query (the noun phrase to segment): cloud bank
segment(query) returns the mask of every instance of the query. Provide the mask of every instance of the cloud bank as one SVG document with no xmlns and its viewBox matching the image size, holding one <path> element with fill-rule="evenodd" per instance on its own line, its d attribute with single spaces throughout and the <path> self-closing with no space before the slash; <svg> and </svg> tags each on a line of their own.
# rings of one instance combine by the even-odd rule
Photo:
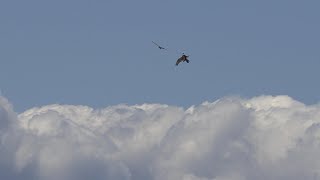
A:
<svg viewBox="0 0 320 180">
<path fill-rule="evenodd" d="M 112 106 L 102 109 L 95 109 L 85 106 L 61 105 L 57 104 L 32 108 L 20 114 L 15 113 L 10 103 L 4 97 L 0 97 L 0 179 L 9 179 L 77 180 L 93 179 L 98 180 L 164 180 L 235 180 L 278 179 L 285 180 L 320 179 L 320 105 L 307 106 L 286 96 L 261 96 L 250 99 L 231 97 L 223 98 L 214 102 L 208 102 L 185 109 L 161 104 L 125 105 Z"/>
</svg>

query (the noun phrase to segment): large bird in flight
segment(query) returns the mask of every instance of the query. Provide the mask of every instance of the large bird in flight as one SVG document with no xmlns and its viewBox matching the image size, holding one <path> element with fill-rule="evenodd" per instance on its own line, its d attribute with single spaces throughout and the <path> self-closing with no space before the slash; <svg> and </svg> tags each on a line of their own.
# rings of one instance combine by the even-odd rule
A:
<svg viewBox="0 0 320 180">
<path fill-rule="evenodd" d="M 162 49 L 167 50 L 167 49 L 159 45 L 153 41 L 151 42 L 156 45 L 159 49 Z"/>
<path fill-rule="evenodd" d="M 179 63 L 182 62 L 187 61 L 185 62 L 189 63 L 188 57 L 190 57 L 184 54 L 176 61 L 176 65 L 177 67 Z"/>
<path fill-rule="evenodd" d="M 179 63 L 187 61 L 185 62 L 189 63 L 189 59 L 187 58 L 190 56 L 188 56 L 183 53 L 181 57 L 177 60 L 175 65 L 178 66 Z M 157 44 L 156 42 L 152 41 L 153 45 L 154 43 L 160 50 L 164 49 L 163 50 L 171 51 Z"/>
</svg>

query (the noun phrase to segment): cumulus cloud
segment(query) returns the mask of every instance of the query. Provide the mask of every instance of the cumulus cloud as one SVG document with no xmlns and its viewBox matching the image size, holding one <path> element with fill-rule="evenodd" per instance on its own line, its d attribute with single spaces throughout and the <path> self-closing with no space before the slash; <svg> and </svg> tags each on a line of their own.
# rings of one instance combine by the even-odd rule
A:
<svg viewBox="0 0 320 180">
<path fill-rule="evenodd" d="M 138 180 L 144 179 L 149 180 L 175 180 L 179 179 L 188 180 L 224 180 L 291 179 L 320 179 L 320 162 L 318 158 L 320 151 L 320 105 L 307 106 L 287 96 L 260 96 L 249 99 L 230 97 L 223 98 L 214 102 L 206 102 L 186 109 L 178 107 L 159 104 L 127 105 L 112 106 L 102 109 L 95 109 L 85 106 L 61 105 L 56 104 L 30 109 L 20 114 L 15 113 L 10 103 L 4 98 L 0 96 L 0 179 L 6 179 L 83 180 L 87 179 Z"/>
</svg>

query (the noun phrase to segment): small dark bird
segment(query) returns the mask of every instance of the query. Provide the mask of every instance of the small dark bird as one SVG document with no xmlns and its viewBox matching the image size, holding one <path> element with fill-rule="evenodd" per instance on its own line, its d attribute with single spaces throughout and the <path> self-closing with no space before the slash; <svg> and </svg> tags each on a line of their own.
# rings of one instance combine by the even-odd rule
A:
<svg viewBox="0 0 320 180">
<path fill-rule="evenodd" d="M 187 61 L 185 62 L 189 63 L 189 60 L 187 58 L 190 56 L 186 56 L 184 53 L 176 62 L 176 66 L 179 66 L 177 65 L 181 62 Z"/>
<path fill-rule="evenodd" d="M 167 50 L 167 49 L 159 45 L 153 41 L 151 42 L 153 43 L 160 49 L 162 49 Z"/>
</svg>

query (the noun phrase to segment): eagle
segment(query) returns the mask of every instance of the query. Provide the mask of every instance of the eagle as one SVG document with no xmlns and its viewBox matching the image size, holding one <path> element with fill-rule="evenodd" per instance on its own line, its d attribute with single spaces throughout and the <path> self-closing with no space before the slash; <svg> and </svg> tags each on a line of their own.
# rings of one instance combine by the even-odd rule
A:
<svg viewBox="0 0 320 180">
<path fill-rule="evenodd" d="M 189 63 L 189 60 L 186 58 L 190 57 L 184 54 L 176 61 L 176 65 L 177 67 L 179 63 L 182 62 L 187 61 L 185 62 Z"/>
</svg>

